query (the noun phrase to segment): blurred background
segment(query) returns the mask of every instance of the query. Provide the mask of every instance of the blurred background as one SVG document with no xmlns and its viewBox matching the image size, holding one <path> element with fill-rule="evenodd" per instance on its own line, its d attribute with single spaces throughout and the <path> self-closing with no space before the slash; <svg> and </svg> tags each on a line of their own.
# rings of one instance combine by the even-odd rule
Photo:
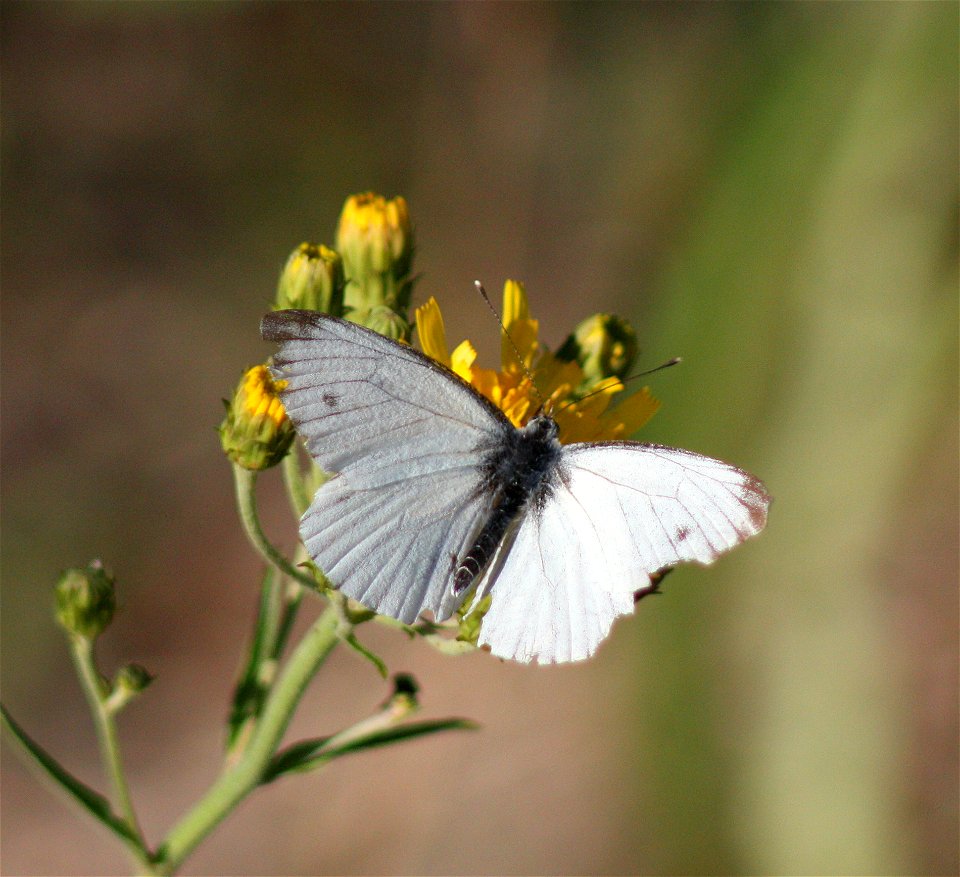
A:
<svg viewBox="0 0 960 877">
<path fill-rule="evenodd" d="M 104 789 L 92 727 L 50 606 L 58 572 L 100 556 L 118 576 L 122 611 L 98 648 L 105 671 L 135 659 L 158 678 L 119 723 L 144 829 L 155 842 L 216 776 L 224 716 L 255 606 L 261 565 L 241 533 L 215 428 L 241 369 L 270 354 L 257 329 L 289 250 L 304 240 L 330 243 L 345 196 L 368 189 L 408 198 L 417 234 L 417 303 L 438 296 L 452 343 L 470 336 L 488 365 L 498 357 L 498 330 L 470 283 L 523 279 L 544 340 L 554 347 L 587 314 L 615 310 L 637 326 L 643 368 L 680 354 L 685 365 L 649 379 L 664 408 L 639 437 L 725 458 L 762 477 L 775 499 L 767 532 L 708 569 L 680 569 L 584 664 L 553 669 L 506 664 L 481 654 L 455 660 L 379 627 L 360 634 L 396 670 L 417 675 L 425 717 L 467 715 L 483 727 L 366 754 L 256 792 L 191 858 L 185 873 L 505 873 L 954 874 L 958 872 L 957 5 L 950 3 L 820 4 L 111 4 L 3 4 L 2 696 L 23 726 L 83 779 Z M 4 743 L 2 809 L 3 872 L 13 874 L 126 874 L 129 865 L 116 842 L 36 781 Z M 314 682 L 289 736 L 326 734 L 371 712 L 389 688 L 354 654 L 336 653 Z M 296 538 L 276 472 L 259 489 L 267 531 L 289 551 Z"/>
</svg>

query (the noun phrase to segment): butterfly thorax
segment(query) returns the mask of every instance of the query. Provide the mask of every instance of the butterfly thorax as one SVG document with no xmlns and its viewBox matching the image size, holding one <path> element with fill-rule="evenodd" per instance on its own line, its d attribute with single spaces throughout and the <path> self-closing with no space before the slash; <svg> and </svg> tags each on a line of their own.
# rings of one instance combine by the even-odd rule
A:
<svg viewBox="0 0 960 877">
<path fill-rule="evenodd" d="M 480 491 L 491 498 L 491 511 L 468 551 L 456 561 L 453 584 L 454 593 L 463 593 L 486 567 L 514 520 L 529 506 L 535 509 L 544 502 L 551 488 L 551 477 L 556 471 L 561 452 L 556 421 L 545 415 L 537 415 L 522 428 L 506 427 L 496 440 L 478 448 L 482 478 Z"/>
</svg>

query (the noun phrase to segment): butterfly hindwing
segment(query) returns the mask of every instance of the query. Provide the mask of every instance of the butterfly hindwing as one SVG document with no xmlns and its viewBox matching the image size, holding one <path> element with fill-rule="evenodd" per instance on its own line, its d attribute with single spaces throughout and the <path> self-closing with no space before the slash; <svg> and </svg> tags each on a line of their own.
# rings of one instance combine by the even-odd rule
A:
<svg viewBox="0 0 960 877">
<path fill-rule="evenodd" d="M 489 496 L 475 494 L 476 473 L 471 469 L 444 469 L 425 478 L 414 478 L 378 486 L 355 487 L 348 474 L 335 475 L 319 489 L 313 502 L 301 521 L 301 534 L 306 548 L 326 575 L 342 592 L 380 613 L 411 623 L 428 609 L 439 622 L 448 618 L 464 598 L 452 592 L 454 566 L 470 547 L 489 512 Z"/>
<path fill-rule="evenodd" d="M 493 596 L 481 627 L 478 645 L 488 645 L 495 655 L 524 662 L 556 663 L 586 659 L 606 636 L 616 617 L 633 611 L 632 593 L 619 582 L 611 580 L 601 537 L 594 522 L 569 490 L 560 485 L 546 504 L 529 510 L 520 522 L 511 544 L 506 542 L 481 586 L 486 594 L 492 589 Z"/>
<path fill-rule="evenodd" d="M 567 445 L 545 499 L 530 506 L 500 567 L 491 569 L 483 588 L 495 594 L 481 628 L 480 644 L 488 644 L 495 655 L 525 661 L 536 657 L 542 664 L 587 658 L 607 635 L 616 616 L 633 612 L 633 593 L 648 585 L 651 574 L 687 560 L 706 564 L 763 528 L 769 499 L 762 484 L 747 473 L 719 461 L 686 451 L 628 442 Z"/>
</svg>

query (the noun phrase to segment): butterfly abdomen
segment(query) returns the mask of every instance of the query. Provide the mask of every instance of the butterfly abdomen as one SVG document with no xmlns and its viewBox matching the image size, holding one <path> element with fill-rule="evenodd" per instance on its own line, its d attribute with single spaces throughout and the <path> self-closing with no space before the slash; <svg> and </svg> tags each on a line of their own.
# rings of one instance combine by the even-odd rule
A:
<svg viewBox="0 0 960 877">
<path fill-rule="evenodd" d="M 475 542 L 456 567 L 453 582 L 453 590 L 455 594 L 463 593 L 479 575 L 489 562 L 512 521 L 518 514 L 523 505 L 524 498 L 517 496 L 506 496 L 500 505 L 496 506 L 477 537 Z"/>
<path fill-rule="evenodd" d="M 534 418 L 521 430 L 510 429 L 495 446 L 479 449 L 481 458 L 480 470 L 483 474 L 482 491 L 492 497 L 492 510 L 470 548 L 459 560 L 453 573 L 453 590 L 455 594 L 463 593 L 480 575 L 489 563 L 512 523 L 530 502 L 541 502 L 550 486 L 550 475 L 555 472 L 561 453 L 556 424 L 551 418 L 541 415 Z"/>
</svg>

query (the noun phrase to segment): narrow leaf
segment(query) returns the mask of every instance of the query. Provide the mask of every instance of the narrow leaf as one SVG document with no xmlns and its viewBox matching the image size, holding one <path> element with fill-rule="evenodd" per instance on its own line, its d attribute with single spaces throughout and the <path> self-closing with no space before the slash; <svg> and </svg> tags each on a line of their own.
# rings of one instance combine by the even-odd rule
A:
<svg viewBox="0 0 960 877">
<path fill-rule="evenodd" d="M 405 740 L 449 730 L 476 730 L 480 727 L 478 723 L 462 718 L 439 719 L 408 723 L 373 733 L 333 747 L 321 753 L 320 757 L 330 760 L 347 754 L 388 745 Z"/>
<path fill-rule="evenodd" d="M 262 785 L 270 782 L 283 774 L 303 770 L 302 765 L 308 762 L 332 738 L 326 737 L 303 740 L 286 747 L 273 756 L 261 780 Z"/>
<path fill-rule="evenodd" d="M 122 819 L 114 813 L 108 800 L 72 775 L 24 731 L 16 722 L 4 706 L 0 705 L 0 715 L 4 727 L 8 729 L 32 763 L 40 767 L 46 775 L 53 780 L 85 809 L 123 840 L 140 848 L 141 841 Z"/>
<path fill-rule="evenodd" d="M 325 745 L 334 738 L 320 738 L 298 742 L 279 752 L 270 763 L 261 782 L 267 784 L 283 774 L 313 770 L 323 766 L 334 759 L 346 755 L 448 730 L 475 730 L 480 726 L 468 719 L 450 718 L 444 719 L 409 723 L 381 730 L 325 749 Z"/>
</svg>

